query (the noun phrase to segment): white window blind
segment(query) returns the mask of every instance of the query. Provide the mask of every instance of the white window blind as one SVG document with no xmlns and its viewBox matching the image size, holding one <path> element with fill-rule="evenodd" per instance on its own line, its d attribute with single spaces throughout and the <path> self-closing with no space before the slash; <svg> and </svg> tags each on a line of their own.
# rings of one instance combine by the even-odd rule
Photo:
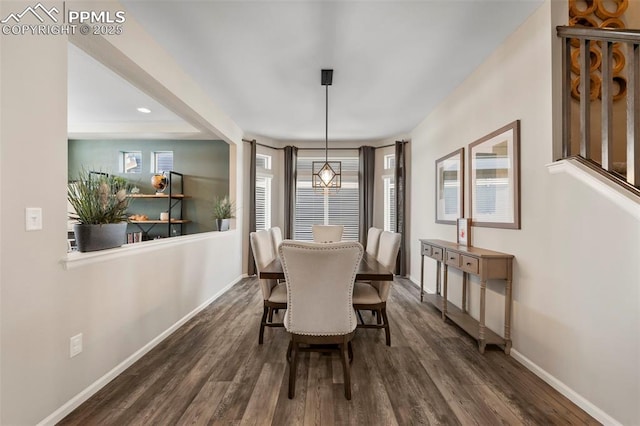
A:
<svg viewBox="0 0 640 426">
<path fill-rule="evenodd" d="M 393 176 L 383 176 L 384 186 L 384 230 L 391 232 L 396 232 L 396 213 L 395 190 L 395 184 Z"/>
<path fill-rule="evenodd" d="M 312 224 L 344 225 L 343 241 L 358 241 L 359 207 L 358 178 L 359 162 L 356 150 L 351 154 L 346 154 L 342 151 L 340 157 L 330 156 L 328 161 L 341 161 L 342 187 L 337 193 L 327 193 L 313 189 L 311 185 L 312 161 L 324 161 L 324 155 L 299 153 L 297 164 L 297 185 L 294 240 L 313 241 Z"/>
<path fill-rule="evenodd" d="M 256 230 L 265 230 L 271 228 L 271 177 L 262 177 L 258 176 L 256 179 Z"/>
<path fill-rule="evenodd" d="M 153 159 L 153 168 L 152 173 L 158 173 L 172 171 L 173 169 L 173 151 L 158 151 L 152 153 Z"/>
</svg>

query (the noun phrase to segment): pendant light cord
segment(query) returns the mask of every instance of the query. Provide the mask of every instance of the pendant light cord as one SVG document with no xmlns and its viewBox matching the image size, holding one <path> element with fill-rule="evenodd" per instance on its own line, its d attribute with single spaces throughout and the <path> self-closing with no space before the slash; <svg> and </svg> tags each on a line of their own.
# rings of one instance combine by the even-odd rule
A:
<svg viewBox="0 0 640 426">
<path fill-rule="evenodd" d="M 326 99 L 325 106 L 326 104 L 325 113 L 325 163 L 329 164 L 328 163 L 328 85 L 326 85 Z"/>
</svg>

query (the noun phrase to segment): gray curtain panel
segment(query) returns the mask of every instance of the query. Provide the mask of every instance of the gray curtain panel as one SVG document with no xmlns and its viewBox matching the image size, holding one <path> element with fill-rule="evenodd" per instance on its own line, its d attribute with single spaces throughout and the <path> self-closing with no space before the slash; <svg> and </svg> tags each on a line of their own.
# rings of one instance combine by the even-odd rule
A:
<svg viewBox="0 0 640 426">
<path fill-rule="evenodd" d="M 396 141 L 395 148 L 395 163 L 396 161 L 395 176 L 396 206 L 396 232 L 401 233 L 401 240 L 399 252 L 397 260 L 395 274 L 402 276 L 406 276 L 407 262 L 406 256 L 405 219 L 405 208 L 406 174 L 405 164 L 406 146 L 407 141 Z"/>
<path fill-rule="evenodd" d="M 371 146 L 361 146 L 359 149 L 359 240 L 366 248 L 368 230 L 373 224 L 374 195 L 375 169 L 375 148 Z"/>
<path fill-rule="evenodd" d="M 246 235 L 247 240 L 249 240 L 249 234 L 256 231 L 256 152 L 257 144 L 256 140 L 250 141 L 250 155 L 249 180 L 249 226 Z M 256 274 L 256 270 L 254 258 L 251 246 L 249 243 L 248 256 L 248 275 L 251 276 Z"/>
<path fill-rule="evenodd" d="M 294 146 L 286 146 L 284 149 L 284 230 L 284 239 L 292 239 L 294 234 L 295 211 L 296 195 L 297 165 L 297 158 L 298 148 Z"/>
</svg>

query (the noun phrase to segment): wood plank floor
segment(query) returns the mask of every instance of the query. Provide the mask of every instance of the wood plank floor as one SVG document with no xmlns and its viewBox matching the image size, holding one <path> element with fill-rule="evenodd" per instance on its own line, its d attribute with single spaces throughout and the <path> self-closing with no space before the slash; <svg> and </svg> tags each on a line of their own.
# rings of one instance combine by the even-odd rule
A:
<svg viewBox="0 0 640 426">
<path fill-rule="evenodd" d="M 392 347 L 385 346 L 383 330 L 359 329 L 353 341 L 355 358 L 352 367 L 352 401 L 344 399 L 341 364 L 336 354 L 302 353 L 299 359 L 295 400 L 287 399 L 288 369 L 285 356 L 289 336 L 283 328 L 266 329 L 264 345 L 258 345 L 258 328 L 263 305 L 257 279 L 249 278 L 239 283 L 191 320 L 61 421 L 60 425 L 227 425 L 231 424 L 288 425 L 417 425 L 436 424 L 489 425 L 505 424 L 510 425 L 600 424 L 582 410 L 496 347 L 489 346 L 485 354 L 480 354 L 474 341 L 454 325 L 442 322 L 439 312 L 427 304 L 419 302 L 419 290 L 406 280 L 397 279 L 388 304 L 392 335 Z"/>
</svg>

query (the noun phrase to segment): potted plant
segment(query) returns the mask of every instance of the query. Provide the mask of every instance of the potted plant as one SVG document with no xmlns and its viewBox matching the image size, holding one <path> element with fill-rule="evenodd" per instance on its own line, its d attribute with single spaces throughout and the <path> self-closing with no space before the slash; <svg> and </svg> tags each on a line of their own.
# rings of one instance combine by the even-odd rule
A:
<svg viewBox="0 0 640 426">
<path fill-rule="evenodd" d="M 230 201 L 226 195 L 225 197 L 221 198 L 217 197 L 214 199 L 213 214 L 217 227 L 218 231 L 227 231 L 229 228 L 229 219 L 235 217 L 233 216 L 235 208 L 233 202 Z"/>
<path fill-rule="evenodd" d="M 76 180 L 69 182 L 67 194 L 69 203 L 74 211 L 69 213 L 69 218 L 78 222 L 74 226 L 74 232 L 78 250 L 82 252 L 93 251 L 122 246 L 126 240 L 127 217 L 126 213 L 130 200 L 127 196 L 128 183 L 124 178 L 100 172 L 91 172 L 83 169 Z"/>
</svg>

